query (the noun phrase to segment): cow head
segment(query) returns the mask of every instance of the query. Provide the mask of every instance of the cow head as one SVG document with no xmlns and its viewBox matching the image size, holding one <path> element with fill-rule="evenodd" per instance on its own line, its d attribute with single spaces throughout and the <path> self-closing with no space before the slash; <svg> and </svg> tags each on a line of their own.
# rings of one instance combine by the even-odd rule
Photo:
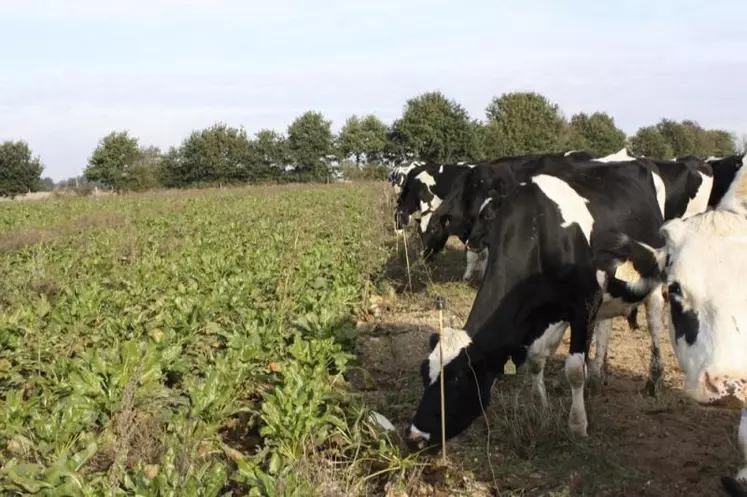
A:
<svg viewBox="0 0 747 497">
<path fill-rule="evenodd" d="M 471 339 L 464 330 L 444 328 L 443 343 L 445 426 L 447 439 L 460 434 L 487 408 L 490 400 L 490 392 L 496 373 L 490 366 L 492 362 L 476 356 L 469 356 L 475 352 L 468 352 Z M 412 423 L 407 429 L 405 438 L 410 448 L 415 449 L 437 446 L 441 445 L 441 401 L 440 378 L 440 352 L 438 334 L 433 334 L 430 341 L 432 351 L 428 357 L 421 365 L 424 392 Z"/>
<path fill-rule="evenodd" d="M 497 211 L 500 206 L 500 200 L 497 200 L 493 197 L 489 197 L 482 202 L 476 222 L 473 225 L 469 236 L 465 244 L 467 249 L 474 252 L 480 252 L 486 248 L 486 241 L 489 229 L 496 216 Z"/>
<path fill-rule="evenodd" d="M 743 167 L 735 178 L 723 199 L 715 209 L 684 219 L 674 219 L 664 224 L 661 230 L 665 240 L 666 263 L 665 270 L 667 298 L 670 304 L 670 337 L 679 363 L 685 374 L 685 392 L 696 401 L 707 404 L 736 398 L 743 406 L 747 401 L 747 291 L 744 286 L 747 275 L 747 171 Z"/>
</svg>

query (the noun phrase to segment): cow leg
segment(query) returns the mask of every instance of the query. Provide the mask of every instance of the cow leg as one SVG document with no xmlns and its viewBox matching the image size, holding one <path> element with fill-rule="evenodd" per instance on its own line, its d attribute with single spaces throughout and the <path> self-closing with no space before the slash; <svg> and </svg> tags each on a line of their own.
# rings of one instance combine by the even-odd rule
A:
<svg viewBox="0 0 747 497">
<path fill-rule="evenodd" d="M 485 274 L 487 269 L 489 254 L 489 249 L 485 248 L 480 254 L 482 258 L 478 268 L 481 280 L 484 279 Z"/>
<path fill-rule="evenodd" d="M 586 300 L 579 305 L 575 306 L 570 324 L 571 328 L 570 350 L 565 363 L 565 375 L 571 387 L 572 400 L 568 423 L 571 434 L 577 437 L 587 437 L 588 420 L 585 407 L 584 390 L 587 374 L 587 359 L 596 316 L 603 297 L 595 284 L 587 287 L 589 292 L 594 292 L 591 301 Z M 582 296 L 586 293 L 581 289 L 577 289 Z M 596 290 L 591 289 L 596 286 Z"/>
<path fill-rule="evenodd" d="M 475 270 L 479 256 L 479 254 L 471 251 L 466 251 L 467 266 L 464 273 L 462 277 L 463 281 L 468 281 L 472 276 Z"/>
<path fill-rule="evenodd" d="M 608 347 L 612 331 L 612 319 L 606 319 L 595 324 L 594 333 L 596 340 L 596 346 L 595 355 L 590 370 L 590 378 L 600 390 L 605 381 L 607 365 L 607 355 Z"/>
<path fill-rule="evenodd" d="M 721 482 L 728 494 L 733 497 L 743 497 L 747 496 L 747 408 L 742 408 L 740 422 L 738 432 L 738 446 L 741 453 L 744 466 L 738 471 L 736 477 L 726 476 L 721 476 Z"/>
<path fill-rule="evenodd" d="M 663 329 L 663 318 L 664 300 L 661 290 L 661 286 L 657 286 L 648 296 L 645 303 L 646 307 L 648 329 L 651 337 L 651 352 L 649 374 L 649 378 L 647 382 L 646 389 L 650 395 L 656 396 L 661 387 L 662 377 L 662 371 L 660 347 L 660 340 Z"/>
<path fill-rule="evenodd" d="M 559 322 L 550 324 L 539 338 L 534 341 L 530 346 L 527 355 L 527 359 L 530 372 L 532 376 L 532 390 L 533 394 L 539 397 L 542 408 L 548 408 L 548 403 L 544 380 L 544 369 L 547 358 L 556 351 L 562 339 L 568 324 L 564 322 Z"/>
</svg>

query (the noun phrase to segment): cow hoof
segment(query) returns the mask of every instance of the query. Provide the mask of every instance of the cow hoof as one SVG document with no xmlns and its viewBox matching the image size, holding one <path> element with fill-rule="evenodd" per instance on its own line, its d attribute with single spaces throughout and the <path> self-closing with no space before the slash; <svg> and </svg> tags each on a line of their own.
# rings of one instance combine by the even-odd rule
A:
<svg viewBox="0 0 747 497">
<path fill-rule="evenodd" d="M 587 431 L 587 427 L 585 423 L 581 423 L 577 424 L 572 423 L 569 425 L 570 431 L 572 436 L 576 438 L 587 438 L 588 434 Z"/>
<path fill-rule="evenodd" d="M 650 377 L 647 381 L 644 389 L 647 395 L 651 397 L 657 398 L 658 397 L 662 387 L 662 380 L 652 380 Z"/>
<path fill-rule="evenodd" d="M 730 476 L 722 476 L 720 480 L 722 485 L 729 496 L 734 497 L 747 497 L 747 488 L 735 478 Z"/>
</svg>

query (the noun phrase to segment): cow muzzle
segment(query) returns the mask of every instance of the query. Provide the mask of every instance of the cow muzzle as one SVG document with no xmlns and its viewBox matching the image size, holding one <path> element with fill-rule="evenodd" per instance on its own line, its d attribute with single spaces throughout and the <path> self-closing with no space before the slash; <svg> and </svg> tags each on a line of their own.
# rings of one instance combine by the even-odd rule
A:
<svg viewBox="0 0 747 497">
<path fill-rule="evenodd" d="M 413 451 L 419 451 L 428 447 L 430 439 L 430 434 L 421 431 L 412 424 L 406 429 L 405 442 L 408 448 Z"/>
</svg>

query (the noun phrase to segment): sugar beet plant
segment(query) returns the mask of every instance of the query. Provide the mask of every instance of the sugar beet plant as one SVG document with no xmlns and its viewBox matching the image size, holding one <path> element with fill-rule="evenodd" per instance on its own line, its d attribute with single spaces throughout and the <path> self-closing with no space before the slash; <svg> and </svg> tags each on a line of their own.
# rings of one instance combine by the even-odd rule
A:
<svg viewBox="0 0 747 497">
<path fill-rule="evenodd" d="M 0 205 L 0 494 L 5 495 L 136 495 L 140 496 L 311 495 L 336 475 L 357 476 L 397 464 L 397 449 L 365 424 L 362 406 L 346 390 L 343 375 L 351 357 L 345 348 L 356 332 L 353 314 L 362 304 L 371 273 L 384 259 L 377 242 L 375 210 L 379 204 L 380 186 L 338 187 L 244 189 L 133 196 L 104 200 L 82 199 Z"/>
</svg>

